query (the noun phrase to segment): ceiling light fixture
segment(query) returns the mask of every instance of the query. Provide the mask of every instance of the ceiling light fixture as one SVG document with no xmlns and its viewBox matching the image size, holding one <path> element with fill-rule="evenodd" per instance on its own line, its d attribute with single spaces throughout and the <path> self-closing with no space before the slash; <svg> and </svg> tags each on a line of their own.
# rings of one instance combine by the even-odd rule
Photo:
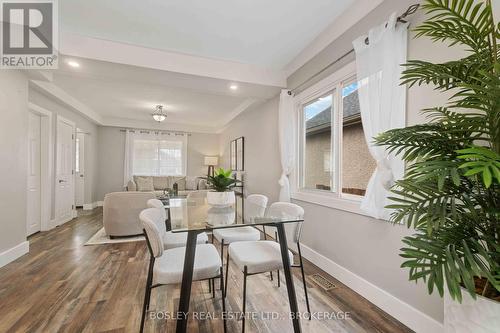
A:
<svg viewBox="0 0 500 333">
<path fill-rule="evenodd" d="M 80 67 L 80 64 L 78 62 L 74 61 L 71 61 L 71 60 L 67 62 L 68 65 L 72 67 L 76 68 Z"/>
<path fill-rule="evenodd" d="M 158 105 L 155 107 L 155 111 L 152 116 L 155 121 L 160 122 L 164 121 L 166 118 L 167 117 L 163 110 L 163 106 L 162 105 Z"/>
<path fill-rule="evenodd" d="M 231 84 L 230 87 L 231 91 L 232 89 L 233 91 L 238 89 L 238 86 L 235 84 Z"/>
</svg>

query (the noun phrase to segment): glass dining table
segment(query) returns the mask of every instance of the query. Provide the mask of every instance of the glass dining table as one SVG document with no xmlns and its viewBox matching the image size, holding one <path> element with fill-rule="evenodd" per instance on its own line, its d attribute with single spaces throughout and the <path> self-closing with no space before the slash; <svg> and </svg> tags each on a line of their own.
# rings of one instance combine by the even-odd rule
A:
<svg viewBox="0 0 500 333">
<path fill-rule="evenodd" d="M 166 206 L 169 226 L 173 233 L 187 232 L 187 240 L 178 312 L 179 316 L 176 325 L 176 333 L 184 333 L 187 329 L 189 307 L 197 240 L 197 235 L 203 232 L 224 228 L 234 228 L 248 226 L 272 226 L 276 228 L 281 252 L 290 308 L 290 315 L 295 333 L 301 332 L 296 294 L 291 271 L 291 264 L 288 252 L 285 224 L 304 222 L 295 216 L 289 216 L 285 214 L 272 216 L 260 216 L 263 209 L 255 204 L 244 199 L 242 209 L 233 205 L 226 207 L 217 207 L 209 205 L 206 200 L 206 196 L 201 195 L 196 197 L 170 199 Z"/>
</svg>

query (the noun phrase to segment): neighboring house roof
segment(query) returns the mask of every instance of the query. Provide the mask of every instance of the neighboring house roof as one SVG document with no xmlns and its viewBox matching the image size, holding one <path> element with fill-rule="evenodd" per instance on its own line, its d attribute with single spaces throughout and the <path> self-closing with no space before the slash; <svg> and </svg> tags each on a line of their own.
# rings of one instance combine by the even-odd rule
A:
<svg viewBox="0 0 500 333">
<path fill-rule="evenodd" d="M 343 118 L 345 123 L 354 119 L 359 119 L 360 115 L 359 102 L 359 98 L 358 93 L 359 92 L 355 91 L 344 98 L 343 103 L 344 107 L 344 111 Z M 320 112 L 306 122 L 306 131 L 309 132 L 314 131 L 321 130 L 330 126 L 331 122 L 331 107 L 329 107 L 324 110 Z"/>
</svg>

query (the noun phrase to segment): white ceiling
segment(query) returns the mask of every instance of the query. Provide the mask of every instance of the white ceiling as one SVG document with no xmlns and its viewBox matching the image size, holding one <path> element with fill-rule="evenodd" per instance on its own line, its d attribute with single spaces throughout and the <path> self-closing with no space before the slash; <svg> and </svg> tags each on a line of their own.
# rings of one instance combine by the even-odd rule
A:
<svg viewBox="0 0 500 333">
<path fill-rule="evenodd" d="M 355 1 L 351 0 L 190 0 L 113 0 L 65 0 L 59 2 L 61 30 L 86 36 L 205 57 L 258 65 L 273 69 L 282 69 L 334 20 Z"/>
<path fill-rule="evenodd" d="M 153 124 L 152 115 L 155 105 L 160 104 L 165 105 L 168 116 L 165 123 L 210 129 L 219 129 L 225 125 L 235 116 L 253 104 L 272 97 L 279 93 L 279 88 L 245 83 L 237 83 L 238 88 L 235 92 L 228 88 L 234 82 L 217 79 L 170 72 L 87 59 L 63 57 L 60 61 L 59 69 L 53 72 L 53 84 L 64 91 L 99 115 L 106 124 L 119 122 L 123 120 L 134 120 Z M 68 60 L 74 60 L 80 64 L 80 68 L 74 68 L 67 65 Z"/>
</svg>

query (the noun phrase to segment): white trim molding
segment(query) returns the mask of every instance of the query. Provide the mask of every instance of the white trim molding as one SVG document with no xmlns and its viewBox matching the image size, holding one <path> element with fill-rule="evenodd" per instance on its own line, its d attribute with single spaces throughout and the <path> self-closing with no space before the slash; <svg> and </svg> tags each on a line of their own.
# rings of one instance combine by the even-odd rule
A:
<svg viewBox="0 0 500 333">
<path fill-rule="evenodd" d="M 29 252 L 29 241 L 24 241 L 19 244 L 1 253 L 0 254 L 0 267 L 2 267 L 6 265 L 20 257 Z"/>
<path fill-rule="evenodd" d="M 103 207 L 104 202 L 102 201 L 97 201 L 97 207 Z"/>
<path fill-rule="evenodd" d="M 83 210 L 92 210 L 98 207 L 98 202 L 92 202 L 94 203 L 84 204 L 83 206 Z"/>
<path fill-rule="evenodd" d="M 40 227 L 41 231 L 47 231 L 53 228 L 51 225 L 51 211 L 53 202 L 52 193 L 53 176 L 54 154 L 53 150 L 54 148 L 53 113 L 50 111 L 30 102 L 28 104 L 30 112 L 40 115 L 41 119 L 41 223 Z"/>
<path fill-rule="evenodd" d="M 444 328 L 443 324 L 425 314 L 361 277 L 305 245 L 301 243 L 302 255 L 314 264 L 362 296 L 375 305 L 389 314 L 408 327 L 416 332 L 435 333 L 443 332 Z"/>
</svg>

